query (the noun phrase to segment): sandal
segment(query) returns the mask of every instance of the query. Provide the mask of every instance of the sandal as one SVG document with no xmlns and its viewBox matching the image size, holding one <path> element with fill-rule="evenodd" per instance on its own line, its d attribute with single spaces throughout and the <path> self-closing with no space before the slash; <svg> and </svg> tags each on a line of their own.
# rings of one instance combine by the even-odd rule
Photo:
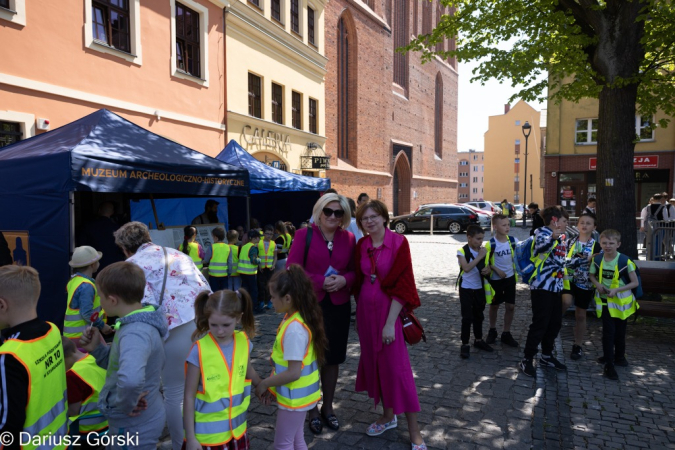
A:
<svg viewBox="0 0 675 450">
<path fill-rule="evenodd" d="M 324 415 L 323 411 L 321 410 L 320 414 L 322 419 L 325 421 L 327 426 L 331 429 L 335 431 L 339 430 L 340 426 L 338 419 L 335 414 Z"/>
<path fill-rule="evenodd" d="M 320 418 L 318 417 L 314 417 L 309 420 L 309 428 L 312 433 L 316 435 L 320 434 L 322 432 L 323 426 Z"/>
</svg>

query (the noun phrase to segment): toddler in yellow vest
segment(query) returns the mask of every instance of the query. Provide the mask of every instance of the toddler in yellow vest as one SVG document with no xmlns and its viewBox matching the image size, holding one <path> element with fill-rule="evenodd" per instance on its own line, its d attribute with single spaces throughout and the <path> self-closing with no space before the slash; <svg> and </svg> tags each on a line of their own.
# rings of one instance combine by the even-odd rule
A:
<svg viewBox="0 0 675 450">
<path fill-rule="evenodd" d="M 250 402 L 251 384 L 257 386 L 261 380 L 250 362 L 251 339 L 255 334 L 255 324 L 251 297 L 245 289 L 236 291 L 222 290 L 212 293 L 205 291 L 199 294 L 195 301 L 195 316 L 196 328 L 192 339 L 198 339 L 192 347 L 185 363 L 186 375 L 183 414 L 185 437 L 184 450 L 246 450 L 250 447 L 247 432 L 246 414 Z M 234 330 L 238 322 L 242 324 L 243 331 Z M 216 426 L 224 422 L 230 423 L 230 427 Z"/>
<path fill-rule="evenodd" d="M 2 409 L 4 413 L 0 415 L 0 433 L 2 440 L 0 447 L 6 450 L 22 449 L 31 450 L 39 448 L 62 449 L 67 448 L 66 373 L 60 334 L 57 325 L 38 319 L 36 308 L 41 288 L 38 272 L 30 267 L 9 265 L 0 267 L 0 325 L 1 333 L 0 356 L 0 390 L 2 396 Z M 25 436 L 44 438 L 45 445 L 40 446 L 32 440 L 26 440 Z"/>
<path fill-rule="evenodd" d="M 100 266 L 99 261 L 102 257 L 102 253 L 89 246 L 76 247 L 69 263 L 75 273 L 67 285 L 67 306 L 64 321 L 64 336 L 74 340 L 77 344 L 85 328 L 91 325 L 96 327 L 104 334 L 112 334 L 112 328 L 105 323 L 106 316 L 100 305 L 100 298 L 96 289 L 93 274 L 97 272 Z"/>
<path fill-rule="evenodd" d="M 91 355 L 80 352 L 72 340 L 64 336 L 62 340 L 65 362 L 67 386 L 68 414 L 70 422 L 69 431 L 70 435 L 77 437 L 78 450 L 97 449 L 102 449 L 105 445 L 96 445 L 101 442 L 99 438 L 108 428 L 108 422 L 101 414 L 98 407 L 99 394 L 105 382 L 106 376 L 106 371 L 97 365 L 95 358 Z"/>
<path fill-rule="evenodd" d="M 267 390 L 276 397 L 279 408 L 276 421 L 274 446 L 275 450 L 290 449 L 307 449 L 303 429 L 307 411 L 315 407 L 321 396 L 319 385 L 319 367 L 323 362 L 327 341 L 323 325 L 322 311 L 316 298 L 312 283 L 302 267 L 292 263 L 287 270 L 277 272 L 268 283 L 272 303 L 276 312 L 285 314 L 277 332 L 271 357 L 273 368 L 271 376 L 258 384 L 256 394 L 263 399 Z"/>
</svg>

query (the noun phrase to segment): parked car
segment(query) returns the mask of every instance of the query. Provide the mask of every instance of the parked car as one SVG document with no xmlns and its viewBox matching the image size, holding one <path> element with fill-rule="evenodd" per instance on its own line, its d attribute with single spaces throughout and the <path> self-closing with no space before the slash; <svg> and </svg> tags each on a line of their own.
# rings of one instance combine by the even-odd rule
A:
<svg viewBox="0 0 675 450">
<path fill-rule="evenodd" d="M 478 224 L 478 216 L 468 209 L 456 205 L 448 204 L 430 204 L 420 206 L 417 211 L 411 214 L 393 217 L 389 226 L 400 235 L 410 231 L 430 231 L 431 223 L 431 217 L 433 214 L 434 226 L 434 230 L 443 231 L 447 230 L 454 234 L 461 233 L 469 224 Z"/>
<path fill-rule="evenodd" d="M 453 205 L 459 206 L 463 208 L 468 209 L 472 212 L 478 216 L 478 221 L 480 226 L 485 229 L 491 229 L 491 217 L 496 214 L 492 212 L 480 209 L 465 203 L 456 203 Z"/>
<path fill-rule="evenodd" d="M 463 203 L 482 210 L 493 212 L 497 212 L 497 207 L 496 209 L 492 203 L 493 202 L 485 201 L 472 201 Z"/>
<path fill-rule="evenodd" d="M 524 205 L 522 204 L 516 204 L 518 205 L 514 205 L 516 210 L 516 214 L 515 218 L 518 219 L 522 219 L 524 210 Z M 525 210 L 526 218 L 529 216 L 529 213 L 526 211 Z"/>
</svg>

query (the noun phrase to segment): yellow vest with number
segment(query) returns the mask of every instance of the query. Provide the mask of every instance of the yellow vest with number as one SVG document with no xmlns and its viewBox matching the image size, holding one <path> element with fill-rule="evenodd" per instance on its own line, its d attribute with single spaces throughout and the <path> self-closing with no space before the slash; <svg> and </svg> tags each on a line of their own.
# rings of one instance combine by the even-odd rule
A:
<svg viewBox="0 0 675 450">
<path fill-rule="evenodd" d="M 229 275 L 228 270 L 228 261 L 231 251 L 230 245 L 223 243 L 214 243 L 212 247 L 213 251 L 213 254 L 209 264 L 209 275 L 213 277 L 225 277 Z"/>
<path fill-rule="evenodd" d="M 66 371 L 60 332 L 54 324 L 47 322 L 52 328 L 42 337 L 28 341 L 9 339 L 0 346 L 0 354 L 10 354 L 22 364 L 28 373 L 29 377 L 28 403 L 25 409 L 26 416 L 23 429 L 30 437 L 39 436 L 45 437 L 44 443 L 49 443 L 45 438 L 51 436 L 52 445 L 35 445 L 32 441 L 22 446 L 22 450 L 47 449 L 65 449 L 67 441 L 64 437 L 68 434 L 67 421 L 67 412 Z"/>
<path fill-rule="evenodd" d="M 487 304 L 491 304 L 493 299 L 495 295 L 495 292 L 488 280 L 487 277 L 483 277 L 481 274 L 481 278 L 485 295 L 486 301 Z M 458 277 L 457 283 L 461 288 L 461 281 L 464 271 L 460 269 L 460 273 Z M 459 250 L 466 259 L 466 255 L 463 247 Z"/>
<path fill-rule="evenodd" d="M 100 305 L 100 298 L 97 293 L 95 284 L 83 277 L 78 275 L 74 275 L 69 282 L 67 286 L 68 298 L 64 321 L 64 330 L 63 335 L 71 339 L 79 339 L 88 324 L 81 315 L 79 309 L 74 309 L 71 304 L 73 299 L 74 293 L 81 284 L 86 283 L 90 284 L 96 291 L 93 304 L 93 312 L 99 313 L 99 317 L 105 322 L 106 316 Z"/>
<path fill-rule="evenodd" d="M 199 353 L 202 390 L 197 392 L 195 402 L 195 435 L 198 442 L 204 446 L 214 446 L 223 445 L 234 439 L 240 439 L 245 433 L 247 429 L 246 414 L 250 402 L 251 380 L 246 379 L 246 375 L 249 358 L 249 340 L 246 334 L 240 331 L 234 331 L 234 347 L 232 359 L 232 367 L 229 367 L 218 343 L 210 333 L 196 342 Z"/>
<path fill-rule="evenodd" d="M 278 330 L 271 356 L 271 361 L 273 365 L 273 374 L 281 373 L 288 370 L 288 361 L 284 360 L 283 353 L 283 341 L 284 335 L 289 325 L 294 322 L 300 323 L 309 333 L 308 349 L 302 361 L 302 366 L 300 379 L 282 386 L 269 388 L 270 392 L 275 395 L 279 405 L 289 409 L 299 409 L 315 405 L 321 398 L 319 383 L 319 370 L 314 351 L 312 336 L 311 332 L 298 312 L 284 319 Z"/>
<path fill-rule="evenodd" d="M 249 251 L 255 245 L 252 243 L 248 243 L 243 246 L 239 255 L 238 270 L 239 274 L 249 275 L 253 275 L 257 274 L 258 270 L 258 264 L 252 264 L 250 260 Z"/>
<path fill-rule="evenodd" d="M 70 371 L 74 373 L 85 383 L 91 388 L 92 394 L 86 399 L 81 404 L 79 415 L 70 418 L 71 422 L 79 419 L 79 433 L 84 434 L 102 431 L 108 428 L 108 422 L 104 417 L 100 416 L 100 412 L 98 408 L 98 402 L 99 394 L 105 383 L 106 375 L 106 370 L 97 365 L 94 356 L 87 355 L 72 366 Z"/>
<path fill-rule="evenodd" d="M 267 253 L 265 250 L 265 241 L 261 240 L 258 244 L 259 255 L 260 259 L 260 268 L 273 268 L 274 256 L 274 252 L 276 245 L 275 243 L 271 241 L 267 242 L 268 246 Z"/>
<path fill-rule="evenodd" d="M 199 244 L 191 241 L 188 245 L 188 253 L 197 268 L 200 270 L 203 268 L 203 262 L 199 255 Z M 179 251 L 183 252 L 183 243 L 179 247 Z"/>
<path fill-rule="evenodd" d="M 611 317 L 625 320 L 633 314 L 639 309 L 639 305 L 630 289 L 618 292 L 616 297 L 610 297 L 606 299 L 602 299 L 596 288 L 594 297 L 596 305 L 596 314 L 599 319 L 602 314 L 603 306 L 607 306 Z M 615 289 L 620 287 L 620 277 L 617 260 L 612 281 L 609 289 Z M 597 275 L 602 284 L 604 256 L 599 266 Z"/>
</svg>

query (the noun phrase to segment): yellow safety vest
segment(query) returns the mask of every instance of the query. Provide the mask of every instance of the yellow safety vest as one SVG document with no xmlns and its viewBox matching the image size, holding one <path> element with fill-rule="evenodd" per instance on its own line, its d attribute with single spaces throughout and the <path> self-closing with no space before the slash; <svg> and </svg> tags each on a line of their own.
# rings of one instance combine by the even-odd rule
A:
<svg viewBox="0 0 675 450">
<path fill-rule="evenodd" d="M 599 319 L 602 314 L 602 306 L 607 306 L 611 317 L 625 320 L 633 314 L 639 309 L 639 305 L 630 289 L 618 292 L 616 297 L 610 297 L 604 302 L 596 288 L 594 297 L 596 305 L 596 314 Z M 614 289 L 620 287 L 620 276 L 617 262 L 611 284 L 609 289 Z M 601 283 L 602 282 L 604 256 L 599 266 L 597 275 Z"/>
<path fill-rule="evenodd" d="M 491 285 L 486 277 L 481 276 L 484 291 L 487 304 L 491 304 L 493 299 L 495 295 L 495 292 Z M 461 288 L 461 280 L 464 272 L 460 267 L 460 272 L 457 283 Z M 459 249 L 466 260 L 466 255 L 463 247 Z"/>
<path fill-rule="evenodd" d="M 88 324 L 85 319 L 81 316 L 79 308 L 77 309 L 72 308 L 71 303 L 75 292 L 80 285 L 84 283 L 90 284 L 95 289 L 95 295 L 93 305 L 93 311 L 99 313 L 99 317 L 105 322 L 106 316 L 105 311 L 102 310 L 100 303 L 100 297 L 98 296 L 95 284 L 83 277 L 75 274 L 68 283 L 67 288 L 68 298 L 64 321 L 64 330 L 63 335 L 71 339 L 79 339 L 84 331 Z"/>
<path fill-rule="evenodd" d="M 268 246 L 267 252 L 265 252 L 265 241 L 261 240 L 258 244 L 259 255 L 260 259 L 260 268 L 273 268 L 274 256 L 274 252 L 276 245 L 275 243 L 271 241 L 267 242 Z"/>
<path fill-rule="evenodd" d="M 91 432 L 99 432 L 108 428 L 108 423 L 105 417 L 101 416 L 98 407 L 98 402 L 99 394 L 105 383 L 106 375 L 106 370 L 97 365 L 95 359 L 92 355 L 88 355 L 75 363 L 70 370 L 92 389 L 92 394 L 82 402 L 79 414 L 69 419 L 73 422 L 79 419 L 79 434 L 87 434 Z"/>
<path fill-rule="evenodd" d="M 252 243 L 248 243 L 243 246 L 239 255 L 238 270 L 239 274 L 249 275 L 253 275 L 257 274 L 258 270 L 258 264 L 252 264 L 250 260 L 249 251 L 255 245 Z"/>
<path fill-rule="evenodd" d="M 54 324 L 48 322 L 51 328 L 43 337 L 28 341 L 9 339 L 0 347 L 0 354 L 10 354 L 20 362 L 28 372 L 29 378 L 28 403 L 25 410 L 26 414 L 23 430 L 31 437 L 40 436 L 44 437 L 43 445 L 37 445 L 32 440 L 22 447 L 22 450 L 47 449 L 65 449 L 68 441 L 64 437 L 68 434 L 67 421 L 67 408 L 66 371 L 60 332 Z"/>
<path fill-rule="evenodd" d="M 232 261 L 232 272 L 227 274 L 229 275 L 227 276 L 237 276 L 239 275 L 238 270 L 239 254 L 240 248 L 238 245 L 234 244 L 228 244 L 231 249 Z"/>
<path fill-rule="evenodd" d="M 228 261 L 230 256 L 231 250 L 230 246 L 227 244 L 218 242 L 220 243 L 214 243 L 212 247 L 213 253 L 209 266 L 209 275 L 213 277 L 225 277 L 229 275 L 228 268 Z"/>
<path fill-rule="evenodd" d="M 195 437 L 202 446 L 214 446 L 223 445 L 234 439 L 240 439 L 245 433 L 247 429 L 246 414 L 250 402 L 251 380 L 245 378 L 249 359 L 249 340 L 246 334 L 240 331 L 234 331 L 234 348 L 231 369 L 228 365 L 219 345 L 213 336 L 209 333 L 197 342 L 199 354 L 202 390 L 197 392 L 195 402 Z"/>
<path fill-rule="evenodd" d="M 314 351 L 312 334 L 299 313 L 295 313 L 289 317 L 285 317 L 278 330 L 271 356 L 273 370 L 272 374 L 282 373 L 288 369 L 288 363 L 283 356 L 283 341 L 284 335 L 289 325 L 294 322 L 300 323 L 309 333 L 308 349 L 302 361 L 301 377 L 297 380 L 279 387 L 270 387 L 269 391 L 276 396 L 279 405 L 289 409 L 298 409 L 313 406 L 320 400 L 321 396 L 319 385 L 319 370 Z"/>
<path fill-rule="evenodd" d="M 287 233 L 279 236 L 284 240 L 282 247 L 281 252 L 287 255 L 289 251 L 291 246 L 292 240 L 292 238 L 290 234 Z"/>
<path fill-rule="evenodd" d="M 507 237 L 510 248 L 512 253 L 511 252 L 514 274 L 516 283 L 518 280 L 518 275 L 515 260 L 515 249 L 511 241 L 510 237 Z M 495 257 L 494 253 L 491 254 L 491 239 L 487 241 L 485 245 L 487 251 L 490 256 L 489 264 L 494 266 L 495 262 Z"/>
<path fill-rule="evenodd" d="M 203 268 L 203 262 L 199 255 L 199 245 L 195 242 L 189 242 L 188 245 L 188 252 L 196 267 L 200 270 Z M 178 250 L 182 252 L 183 250 L 183 244 L 181 244 Z"/>
</svg>

